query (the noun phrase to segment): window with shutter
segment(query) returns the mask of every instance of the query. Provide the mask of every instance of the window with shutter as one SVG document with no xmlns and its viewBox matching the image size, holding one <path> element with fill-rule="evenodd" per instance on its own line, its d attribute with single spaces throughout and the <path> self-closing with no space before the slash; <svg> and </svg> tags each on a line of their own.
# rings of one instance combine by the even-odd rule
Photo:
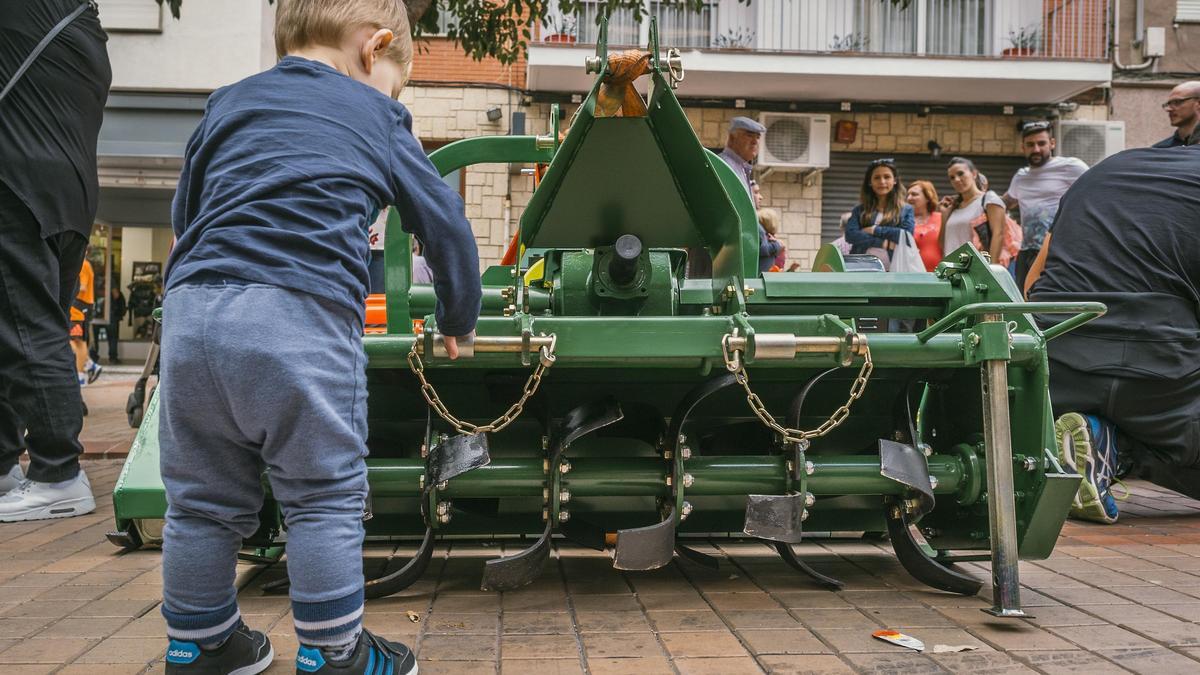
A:
<svg viewBox="0 0 1200 675">
<path fill-rule="evenodd" d="M 1200 0 L 1177 0 L 1175 22 L 1200 22 Z"/>
</svg>

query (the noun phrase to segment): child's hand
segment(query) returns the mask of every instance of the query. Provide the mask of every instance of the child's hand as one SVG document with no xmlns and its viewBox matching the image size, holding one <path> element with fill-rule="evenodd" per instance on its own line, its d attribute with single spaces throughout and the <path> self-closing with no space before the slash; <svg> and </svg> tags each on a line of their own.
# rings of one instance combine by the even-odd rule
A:
<svg viewBox="0 0 1200 675">
<path fill-rule="evenodd" d="M 459 355 L 458 342 L 460 338 L 466 341 L 473 340 L 475 334 L 473 330 L 469 335 L 456 337 L 447 335 L 443 335 L 443 341 L 448 357 L 452 360 L 457 359 Z"/>
</svg>

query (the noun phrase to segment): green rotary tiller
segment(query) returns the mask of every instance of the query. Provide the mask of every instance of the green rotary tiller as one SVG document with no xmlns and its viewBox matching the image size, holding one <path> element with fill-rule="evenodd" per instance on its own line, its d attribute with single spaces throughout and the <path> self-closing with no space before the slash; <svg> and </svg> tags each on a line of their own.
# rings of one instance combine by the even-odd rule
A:
<svg viewBox="0 0 1200 675">
<path fill-rule="evenodd" d="M 874 257 L 844 256 L 828 245 L 817 254 L 813 272 L 757 274 L 758 226 L 750 196 L 730 168 L 701 145 L 672 90 L 684 74 L 677 51 L 660 58 L 655 29 L 647 51 L 608 55 L 602 28 L 596 55 L 585 66 L 597 79 L 564 135 L 471 138 L 448 145 L 431 156 L 442 174 L 480 163 L 549 164 L 519 223 L 520 260 L 483 273 L 484 301 L 476 337 L 453 363 L 446 357 L 435 321 L 432 287 L 410 285 L 410 240 L 394 217 L 386 232 L 387 333 L 367 335 L 370 446 L 367 544 L 418 540 L 415 557 L 366 565 L 368 597 L 392 594 L 421 577 L 439 537 L 531 538 L 527 549 L 485 563 L 483 589 L 515 589 L 538 577 L 555 535 L 602 550 L 611 545 L 616 568 L 647 571 L 668 564 L 677 552 L 704 565 L 714 561 L 682 544 L 689 537 L 749 537 L 769 541 L 786 563 L 830 588 L 841 584 L 812 570 L 794 548 L 805 531 L 886 533 L 902 566 L 921 582 L 952 593 L 975 594 L 983 582 L 954 568 L 954 561 L 992 559 L 993 614 L 1021 617 L 1017 559 L 1043 559 L 1051 552 L 1081 478 L 1058 465 L 1047 381 L 1046 341 L 1104 312 L 1101 304 L 1024 303 L 1008 274 L 966 245 L 929 273 L 885 274 Z M 166 505 L 158 468 L 156 400 L 152 400 L 116 489 L 116 543 L 132 549 L 159 538 Z M 276 505 L 267 499 L 258 533 L 245 544 L 272 560 L 286 535 Z M 687 277 L 688 254 L 711 255 L 711 277 Z M 1070 315 L 1043 332 L 1030 314 Z M 632 85 L 646 74 L 650 78 L 646 99 Z"/>
</svg>

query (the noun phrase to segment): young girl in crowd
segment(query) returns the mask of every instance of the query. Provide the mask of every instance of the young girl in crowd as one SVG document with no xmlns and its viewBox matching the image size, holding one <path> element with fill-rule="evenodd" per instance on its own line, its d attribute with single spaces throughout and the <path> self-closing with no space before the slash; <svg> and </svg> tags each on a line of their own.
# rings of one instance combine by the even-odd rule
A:
<svg viewBox="0 0 1200 675">
<path fill-rule="evenodd" d="M 904 202 L 904 190 L 894 160 L 889 158 L 873 160 L 868 166 L 860 189 L 860 204 L 854 207 L 845 229 L 845 239 L 851 246 L 851 253 L 874 253 L 889 269 L 892 254 L 904 231 L 914 233 L 915 219 L 913 207 Z"/>
<path fill-rule="evenodd" d="M 935 187 L 930 181 L 920 180 L 911 183 L 906 194 L 906 201 L 914 210 L 915 221 L 914 238 L 926 270 L 932 272 L 936 266 L 943 258 L 941 245 L 939 240 L 942 226 L 941 215 L 938 209 L 938 197 Z"/>
<path fill-rule="evenodd" d="M 999 260 L 1004 243 L 1005 229 L 1005 205 L 1001 198 L 993 192 L 985 190 L 980 184 L 980 176 L 972 160 L 960 157 L 953 157 L 947 169 L 950 184 L 957 194 L 943 199 L 940 205 L 942 227 L 940 236 L 942 256 L 948 255 L 963 245 L 972 241 L 972 224 L 985 214 L 990 236 L 988 252 L 993 260 Z"/>
<path fill-rule="evenodd" d="M 786 263 L 786 248 L 778 239 L 781 222 L 781 216 L 778 210 L 770 208 L 760 208 L 757 212 L 759 223 L 766 235 L 767 240 L 778 245 L 778 253 L 773 256 L 768 256 L 769 260 L 763 257 L 763 248 L 760 243 L 760 272 L 765 264 L 769 267 L 764 271 L 782 271 Z"/>
</svg>

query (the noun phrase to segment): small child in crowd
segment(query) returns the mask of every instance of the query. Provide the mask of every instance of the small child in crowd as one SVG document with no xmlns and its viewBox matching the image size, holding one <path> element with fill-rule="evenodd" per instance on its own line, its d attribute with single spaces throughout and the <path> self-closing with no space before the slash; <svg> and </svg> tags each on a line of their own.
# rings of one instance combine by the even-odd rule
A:
<svg viewBox="0 0 1200 675">
<path fill-rule="evenodd" d="M 287 558 L 300 672 L 410 674 L 418 670 L 411 650 L 363 630 L 362 519 L 367 488 L 365 357 L 361 341 L 368 282 L 368 225 L 383 206 L 395 205 L 407 230 L 419 235 L 435 280 L 438 325 L 452 359 L 458 352 L 455 338 L 473 333 L 481 299 L 477 248 L 459 196 L 440 180 L 411 131 L 411 114 L 396 100 L 411 71 L 412 45 L 405 7 L 399 0 L 280 0 L 274 35 L 281 60 L 274 68 L 213 93 L 188 147 L 172 213 L 178 243 L 171 255 L 164 308 L 161 399 L 161 467 L 168 503 L 163 548 L 164 604 L 169 645 L 167 673 L 259 673 L 270 665 L 274 653 L 266 636 L 241 622 L 234 583 L 237 551 L 258 528 L 264 469 L 287 528 Z"/>
</svg>

